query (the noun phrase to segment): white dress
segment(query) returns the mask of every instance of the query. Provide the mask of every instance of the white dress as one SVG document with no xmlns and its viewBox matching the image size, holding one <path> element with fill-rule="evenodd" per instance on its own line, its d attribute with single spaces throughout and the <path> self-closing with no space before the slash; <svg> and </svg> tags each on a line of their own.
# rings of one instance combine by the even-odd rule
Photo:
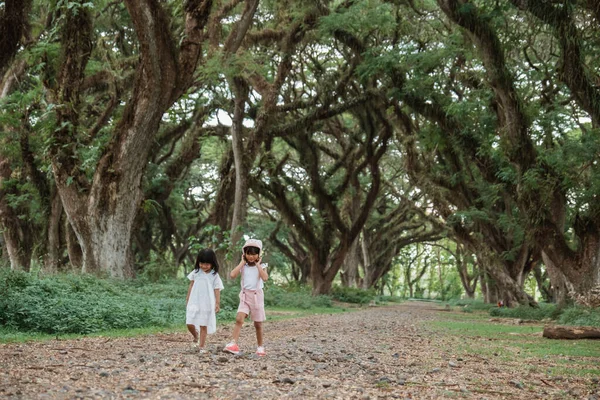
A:
<svg viewBox="0 0 600 400">
<path fill-rule="evenodd" d="M 218 274 L 211 271 L 206 273 L 200 269 L 196 272 L 194 269 L 187 277 L 190 281 L 194 281 L 188 301 L 186 312 L 186 324 L 198 326 L 207 326 L 207 333 L 212 335 L 216 330 L 216 314 L 215 309 L 216 301 L 214 291 L 216 289 L 222 290 L 224 287 L 221 279 Z"/>
</svg>

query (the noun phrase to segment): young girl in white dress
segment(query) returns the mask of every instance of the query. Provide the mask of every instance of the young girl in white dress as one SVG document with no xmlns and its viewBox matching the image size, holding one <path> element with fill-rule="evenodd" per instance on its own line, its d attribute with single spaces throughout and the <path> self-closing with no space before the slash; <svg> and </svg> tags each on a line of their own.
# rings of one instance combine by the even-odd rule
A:
<svg viewBox="0 0 600 400">
<path fill-rule="evenodd" d="M 186 322 L 189 332 L 193 335 L 194 341 L 194 348 L 199 348 L 200 353 L 205 353 L 206 335 L 216 332 L 216 313 L 220 311 L 220 292 L 224 287 L 221 279 L 218 273 L 219 267 L 217 260 L 216 255 L 212 249 L 206 249 L 199 252 L 196 259 L 195 268 L 187 277 L 191 281 L 189 287 L 186 300 Z"/>
</svg>

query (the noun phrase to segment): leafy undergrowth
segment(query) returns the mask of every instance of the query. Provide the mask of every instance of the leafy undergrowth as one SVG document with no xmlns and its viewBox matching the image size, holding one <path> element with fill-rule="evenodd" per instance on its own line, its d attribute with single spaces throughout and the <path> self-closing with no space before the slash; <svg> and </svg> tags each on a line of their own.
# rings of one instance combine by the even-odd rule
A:
<svg viewBox="0 0 600 400">
<path fill-rule="evenodd" d="M 103 279 L 88 275 L 63 274 L 38 277 L 33 274 L 0 270 L 0 334 L 0 342 L 19 341 L 58 337 L 65 338 L 80 335 L 126 336 L 163 331 L 179 331 L 185 320 L 185 299 L 189 283 L 185 278 L 160 282 L 137 280 L 126 281 Z M 333 296 L 312 296 L 310 287 L 297 285 L 279 286 L 267 282 L 265 289 L 265 304 L 269 318 L 279 319 L 296 317 L 318 313 L 331 313 L 342 312 L 350 308 L 336 301 L 341 300 L 361 305 L 374 300 L 374 293 L 339 289 Z M 219 324 L 230 324 L 235 318 L 239 300 L 239 284 L 235 282 L 225 282 L 225 288 L 221 294 L 221 311 L 217 316 Z"/>
</svg>

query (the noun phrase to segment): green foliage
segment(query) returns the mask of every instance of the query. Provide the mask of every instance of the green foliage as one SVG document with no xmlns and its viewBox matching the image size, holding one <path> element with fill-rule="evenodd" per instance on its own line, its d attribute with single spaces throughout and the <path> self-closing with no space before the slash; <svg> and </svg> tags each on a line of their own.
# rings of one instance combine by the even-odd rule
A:
<svg viewBox="0 0 600 400">
<path fill-rule="evenodd" d="M 447 302 L 451 306 L 456 307 L 460 307 L 464 310 L 477 311 L 487 311 L 493 308 L 498 308 L 495 304 L 486 303 L 479 299 L 453 299 Z"/>
<path fill-rule="evenodd" d="M 394 303 L 400 303 L 404 300 L 398 296 L 394 296 L 382 295 L 383 296 L 379 296 L 375 297 L 375 301 L 377 304 Z"/>
<path fill-rule="evenodd" d="M 63 275 L 44 278 L 36 278 L 32 276 L 3 270 L 0 274 L 1 290 L 3 295 L 0 299 L 0 324 L 13 329 L 26 332 L 38 332 L 54 334 L 75 333 L 91 333 L 111 329 L 136 328 L 148 326 L 166 326 L 184 319 L 185 288 L 181 288 L 179 299 L 150 297 L 136 293 L 136 287 L 130 283 L 101 279 L 90 276 Z"/>
<path fill-rule="evenodd" d="M 150 282 L 158 282 L 176 278 L 179 267 L 173 263 L 159 257 L 152 256 L 152 259 L 141 264 L 141 273 L 139 274 L 139 278 Z"/>
<path fill-rule="evenodd" d="M 557 317 L 558 313 L 560 312 L 554 304 L 546 304 L 542 303 L 540 306 L 535 308 L 527 306 L 521 306 L 513 308 L 501 307 L 493 307 L 489 309 L 489 314 L 493 316 L 509 318 L 515 318 L 531 320 L 553 319 Z"/>
<path fill-rule="evenodd" d="M 197 252 L 205 248 L 211 248 L 215 250 L 227 250 L 229 245 L 231 234 L 229 230 L 221 230 L 220 226 L 212 225 L 206 225 L 199 233 L 198 237 L 192 235 L 189 239 L 190 244 L 191 242 L 190 248 L 193 252 Z"/>
<path fill-rule="evenodd" d="M 357 288 L 346 287 L 338 286 L 334 286 L 331 292 L 332 296 L 335 300 L 348 303 L 361 304 L 367 304 L 375 300 L 376 293 L 374 289 L 368 289 L 368 290 Z"/>
<path fill-rule="evenodd" d="M 268 285 L 265 290 L 265 307 L 274 306 L 288 308 L 309 309 L 317 307 L 332 307 L 331 297 L 326 295 L 312 296 L 310 288 L 307 286 L 290 286 L 284 287 L 273 285 Z"/>
<path fill-rule="evenodd" d="M 395 23 L 392 6 L 383 2 L 374 0 L 375 1 L 362 1 L 352 2 L 350 7 L 346 8 L 338 8 L 336 12 L 320 19 L 319 21 L 322 34 L 328 35 L 335 32 L 344 31 L 359 36 L 378 33 L 390 33 L 394 31 Z"/>
<path fill-rule="evenodd" d="M 574 306 L 563 309 L 558 319 L 558 323 L 566 325 L 579 326 L 585 326 L 600 327 L 600 308 L 593 308 L 578 306 Z"/>
<path fill-rule="evenodd" d="M 538 320 L 551 319 L 562 325 L 600 327 L 600 309 L 597 309 L 575 305 L 567 308 L 560 308 L 553 304 L 542 303 L 539 307 L 535 308 L 525 306 L 521 306 L 514 308 L 499 308 L 492 305 L 489 309 L 489 315 L 504 318 L 515 318 L 531 320 Z"/>
<path fill-rule="evenodd" d="M 167 279 L 157 282 L 140 279 L 126 282 L 99 278 L 87 275 L 60 275 L 38 278 L 31 274 L 1 269 L 0 275 L 0 323 L 7 331 L 18 332 L 54 334 L 87 334 L 119 329 L 165 327 L 185 324 L 185 300 L 189 281 L 183 279 Z M 308 286 L 294 286 L 282 287 L 267 283 L 265 290 L 265 306 L 305 310 L 332 307 L 331 296 L 312 296 Z M 235 319 L 239 302 L 239 282 L 224 282 L 225 288 L 221 293 L 221 311 L 217 316 L 218 321 L 229 322 Z"/>
</svg>

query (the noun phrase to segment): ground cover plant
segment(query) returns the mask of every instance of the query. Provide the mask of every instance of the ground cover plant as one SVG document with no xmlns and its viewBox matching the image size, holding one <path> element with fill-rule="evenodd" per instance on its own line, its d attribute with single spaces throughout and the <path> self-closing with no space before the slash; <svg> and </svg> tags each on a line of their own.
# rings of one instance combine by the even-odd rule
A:
<svg viewBox="0 0 600 400">
<path fill-rule="evenodd" d="M 44 335 L 93 334 L 106 334 L 110 331 L 120 331 L 123 335 L 168 329 L 181 329 L 185 320 L 185 298 L 189 284 L 185 278 L 165 280 L 157 282 L 142 280 L 125 281 L 99 278 L 89 275 L 62 274 L 45 276 L 5 270 L 0 270 L 0 341 L 40 337 Z M 273 313 L 272 318 L 290 317 L 310 313 L 329 313 L 345 311 L 343 306 L 333 307 L 333 296 L 312 296 L 308 286 L 279 286 L 267 281 L 265 292 L 265 305 Z M 238 304 L 239 284 L 226 282 L 221 297 L 221 311 L 218 315 L 218 323 L 228 323 L 234 320 Z M 354 299 L 357 304 L 372 301 L 374 296 L 366 294 Z M 343 301 L 353 300 L 343 297 Z"/>
<path fill-rule="evenodd" d="M 433 331 L 439 334 L 441 347 L 458 357 L 475 354 L 481 357 L 498 362 L 510 360 L 519 360 L 525 372 L 542 372 L 550 379 L 561 379 L 561 377 L 576 376 L 593 378 L 600 376 L 600 367 L 597 362 L 600 357 L 600 347 L 597 340 L 554 340 L 541 337 L 545 324 L 532 322 L 524 323 L 519 319 L 490 318 L 489 314 L 478 311 L 470 313 L 461 313 L 455 312 L 445 313 L 443 318 L 432 321 L 428 324 Z M 551 356 L 555 364 L 549 367 L 545 367 L 546 361 Z"/>
<path fill-rule="evenodd" d="M 564 307 L 560 307 L 555 304 L 541 303 L 536 307 L 524 306 L 520 306 L 512 308 L 504 307 L 499 307 L 495 304 L 484 303 L 480 300 L 470 299 L 454 299 L 445 303 L 449 306 L 467 313 L 480 311 L 487 312 L 490 316 L 502 318 L 541 321 L 552 321 L 560 325 L 600 327 L 600 308 L 595 308 L 574 304 Z"/>
</svg>

